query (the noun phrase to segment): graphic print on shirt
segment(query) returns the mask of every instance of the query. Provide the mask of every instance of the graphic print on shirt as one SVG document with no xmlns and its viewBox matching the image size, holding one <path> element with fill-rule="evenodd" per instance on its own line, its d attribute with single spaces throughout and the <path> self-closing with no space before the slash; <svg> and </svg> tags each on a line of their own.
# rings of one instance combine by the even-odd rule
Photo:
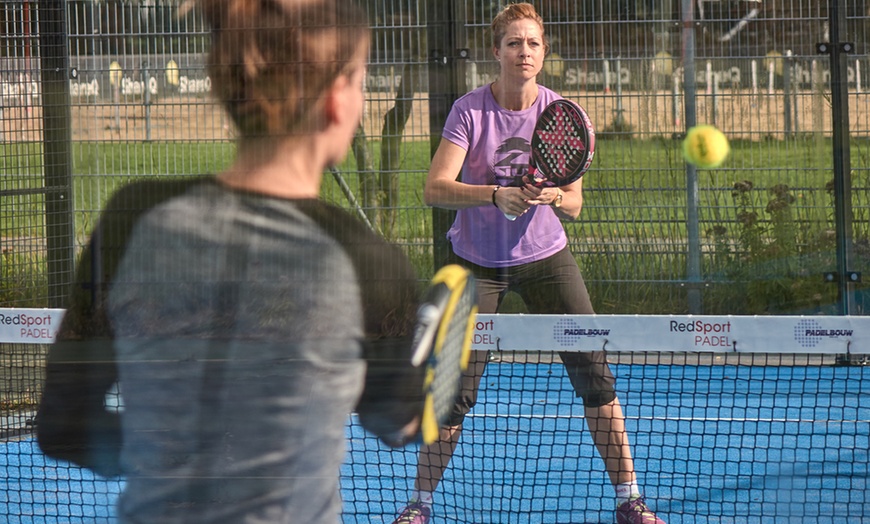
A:
<svg viewBox="0 0 870 524">
<path fill-rule="evenodd" d="M 503 186 L 511 186 L 518 187 L 523 185 L 523 177 L 528 176 L 529 164 L 529 157 L 531 148 L 530 143 L 527 139 L 520 137 L 512 137 L 507 139 L 495 150 L 492 161 L 494 173 L 494 183 Z"/>
</svg>

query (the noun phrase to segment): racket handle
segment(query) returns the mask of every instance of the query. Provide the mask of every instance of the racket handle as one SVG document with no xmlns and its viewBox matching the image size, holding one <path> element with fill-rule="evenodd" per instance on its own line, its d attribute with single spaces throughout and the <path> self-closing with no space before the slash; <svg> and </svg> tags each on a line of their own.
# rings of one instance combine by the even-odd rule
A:
<svg viewBox="0 0 870 524">
<path fill-rule="evenodd" d="M 424 303 L 419 308 L 417 312 L 417 327 L 414 339 L 414 346 L 416 349 L 412 355 L 411 362 L 414 367 L 419 367 L 428 359 L 441 315 L 441 308 L 435 304 L 429 303 Z"/>
<path fill-rule="evenodd" d="M 513 221 L 517 219 L 518 218 L 517 216 L 506 213 L 503 212 L 504 215 L 508 220 Z"/>
</svg>

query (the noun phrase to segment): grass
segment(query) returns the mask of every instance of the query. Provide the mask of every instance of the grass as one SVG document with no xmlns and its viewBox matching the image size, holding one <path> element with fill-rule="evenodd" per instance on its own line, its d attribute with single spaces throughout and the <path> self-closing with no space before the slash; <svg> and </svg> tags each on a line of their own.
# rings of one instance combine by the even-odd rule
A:
<svg viewBox="0 0 870 524">
<path fill-rule="evenodd" d="M 0 255 L 0 306 L 31 307 L 41 307 L 45 305 L 41 298 L 47 296 L 48 284 L 47 276 L 44 270 L 44 255 L 33 251 L 17 252 L 13 249 L 5 248 Z"/>
<path fill-rule="evenodd" d="M 699 241 L 701 246 L 703 291 L 709 309 L 779 311 L 791 307 L 818 307 L 831 300 L 831 285 L 817 289 L 815 277 L 833 267 L 832 145 L 829 139 L 801 137 L 789 140 L 733 141 L 731 156 L 719 170 L 697 170 Z M 565 225 L 599 312 L 681 312 L 686 309 L 687 171 L 678 140 L 612 140 L 600 135 L 593 168 L 584 180 L 585 206 L 580 220 Z M 218 172 L 232 162 L 234 146 L 226 142 L 153 143 L 73 143 L 72 156 L 73 189 L 77 243 L 83 244 L 105 202 L 118 187 L 138 177 L 193 175 Z M 387 235 L 404 248 L 424 276 L 432 273 L 432 212 L 422 203 L 422 190 L 430 158 L 429 142 L 404 142 L 401 168 L 393 177 L 398 196 L 390 213 L 383 213 L 376 193 L 362 190 L 380 175 L 359 173 L 352 156 L 338 167 L 356 198 L 378 225 L 385 216 L 394 219 L 395 227 Z M 0 166 L 3 190 L 23 193 L 41 187 L 42 153 L 39 144 L 5 144 Z M 851 151 L 853 175 L 852 204 L 855 240 L 859 244 L 870 235 L 870 142 L 853 140 Z M 4 196 L 4 202 L 13 201 L 14 211 L 0 215 L 0 227 L 6 237 L 24 231 L 37 236 L 43 227 L 41 197 L 21 194 Z M 345 207 L 351 207 L 332 176 L 324 176 L 322 197 Z M 773 188 L 784 188 L 789 200 L 786 213 L 770 213 L 767 208 L 777 199 Z M 762 296 L 756 304 L 748 304 L 734 295 L 751 291 Z M 811 291 L 791 289 L 802 280 L 813 281 Z M 379 158 L 379 141 L 369 142 L 371 158 Z M 736 195 L 735 187 L 748 182 L 752 190 Z M 740 218 L 754 214 L 756 220 L 750 229 Z M 748 241 L 752 234 L 761 240 L 754 248 Z"/>
</svg>

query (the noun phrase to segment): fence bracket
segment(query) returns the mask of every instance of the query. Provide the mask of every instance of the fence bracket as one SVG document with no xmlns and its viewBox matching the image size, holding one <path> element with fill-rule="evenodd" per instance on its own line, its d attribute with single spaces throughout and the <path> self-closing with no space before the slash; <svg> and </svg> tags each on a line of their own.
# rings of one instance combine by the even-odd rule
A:
<svg viewBox="0 0 870 524">
<path fill-rule="evenodd" d="M 862 273 L 854 271 L 847 271 L 845 274 L 846 281 L 850 283 L 858 283 L 862 282 Z M 823 275 L 824 281 L 828 283 L 832 283 L 839 282 L 839 274 L 836 272 L 825 272 Z"/>
<path fill-rule="evenodd" d="M 835 45 L 840 49 L 836 49 L 839 53 L 850 54 L 854 51 L 855 45 L 851 42 L 842 42 Z M 833 50 L 832 48 L 835 44 L 825 42 L 821 43 L 817 43 L 816 48 L 819 54 L 832 54 Z"/>
<path fill-rule="evenodd" d="M 461 59 L 465 60 L 470 58 L 470 50 L 467 48 L 461 48 L 455 50 L 453 54 L 448 54 L 439 49 L 430 50 L 430 61 L 436 63 L 443 65 L 446 65 L 452 61 L 457 59 Z"/>
</svg>

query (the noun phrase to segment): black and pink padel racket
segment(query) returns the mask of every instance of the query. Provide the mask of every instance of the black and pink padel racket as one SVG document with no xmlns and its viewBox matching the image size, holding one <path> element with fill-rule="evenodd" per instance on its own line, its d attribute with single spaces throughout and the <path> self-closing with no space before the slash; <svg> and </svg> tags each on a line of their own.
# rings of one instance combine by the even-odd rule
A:
<svg viewBox="0 0 870 524">
<path fill-rule="evenodd" d="M 548 104 L 538 118 L 532 137 L 529 170 L 528 176 L 523 181 L 542 187 L 558 187 L 570 184 L 581 178 L 591 165 L 594 156 L 595 136 L 594 128 L 586 111 L 574 102 L 566 99 L 560 99 Z M 513 215 L 505 215 L 510 219 L 516 219 Z"/>
</svg>

